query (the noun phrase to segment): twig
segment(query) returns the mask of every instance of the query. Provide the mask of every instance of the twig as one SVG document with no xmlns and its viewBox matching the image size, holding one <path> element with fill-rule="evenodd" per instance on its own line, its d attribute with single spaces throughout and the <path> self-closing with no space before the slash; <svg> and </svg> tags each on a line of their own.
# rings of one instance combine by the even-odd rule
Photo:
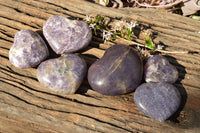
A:
<svg viewBox="0 0 200 133">
<path fill-rule="evenodd" d="M 166 5 L 162 5 L 154 6 L 147 4 L 142 4 L 140 3 L 136 0 L 135 1 L 139 6 L 151 8 L 171 8 L 171 7 L 176 5 L 182 2 L 184 0 L 179 0 L 173 3 L 168 4 Z"/>
<path fill-rule="evenodd" d="M 154 50 L 162 53 L 167 53 L 170 54 L 168 53 L 173 54 L 186 54 L 189 52 L 187 51 L 169 51 L 157 49 Z M 141 47 L 147 48 L 151 50 L 152 50 L 154 49 L 150 48 L 146 45 L 132 41 L 127 40 L 118 36 L 116 36 L 120 39 L 122 39 L 122 40 L 130 43 Z"/>
<path fill-rule="evenodd" d="M 173 54 L 187 54 L 189 52 L 187 51 L 168 51 L 156 49 L 154 50 L 162 53 L 167 53 L 170 54 L 168 53 Z"/>
<path fill-rule="evenodd" d="M 119 5 L 120 8 L 124 7 L 123 6 L 123 2 L 120 0 L 115 0 Z"/>
<path fill-rule="evenodd" d="M 111 1 L 113 4 L 112 8 L 117 8 L 118 4 L 117 6 L 117 2 Z"/>
</svg>

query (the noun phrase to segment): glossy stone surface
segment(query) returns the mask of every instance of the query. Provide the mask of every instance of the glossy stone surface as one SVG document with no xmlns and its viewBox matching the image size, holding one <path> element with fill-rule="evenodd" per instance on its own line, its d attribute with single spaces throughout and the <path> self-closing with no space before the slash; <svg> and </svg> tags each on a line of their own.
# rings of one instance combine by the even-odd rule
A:
<svg viewBox="0 0 200 133">
<path fill-rule="evenodd" d="M 148 59 L 146 65 L 145 63 L 144 72 L 144 77 L 146 82 L 165 82 L 172 83 L 176 82 L 176 81 L 178 78 L 178 72 L 176 68 L 172 65 L 169 62 L 165 57 L 159 55 L 155 55 L 153 56 L 152 56 Z"/>
<path fill-rule="evenodd" d="M 49 18 L 44 25 L 43 29 L 43 33 L 46 39 L 53 50 L 58 54 L 69 53 L 77 51 L 89 45 L 90 42 L 92 38 L 92 32 L 89 27 L 88 24 L 82 21 L 74 20 L 69 20 L 69 19 L 62 16 L 61 16 L 56 15 Z"/>
<path fill-rule="evenodd" d="M 137 106 L 143 113 L 152 118 L 159 121 L 163 121 L 167 119 L 173 114 L 177 111 L 181 102 L 181 96 L 179 92 L 176 87 L 175 88 L 172 84 L 166 83 L 143 83 L 143 84 L 139 86 L 136 90 L 134 94 L 134 101 Z"/>
<path fill-rule="evenodd" d="M 72 94 L 76 92 L 83 80 L 86 74 L 87 68 L 85 61 L 77 55 L 73 54 L 67 54 L 65 55 L 54 59 L 50 59 L 40 64 L 37 70 L 37 74 L 38 80 L 48 88 L 58 92 L 61 92 L 67 94 Z"/>
<path fill-rule="evenodd" d="M 91 65 L 88 71 L 88 79 L 89 83 L 93 90 L 105 95 L 118 95 L 127 93 L 135 90 L 140 83 L 142 78 L 143 72 L 143 65 L 141 60 L 137 52 L 131 48 L 127 46 L 121 45 L 115 45 L 107 49 L 107 50 L 102 58 Z"/>
<path fill-rule="evenodd" d="M 47 47 L 44 41 L 40 36 L 39 34 L 33 31 L 29 30 L 22 30 L 18 32 L 17 33 L 14 38 L 14 43 L 9 52 L 9 59 L 11 63 L 15 66 L 19 68 L 27 68 L 36 66 L 47 57 L 49 56 L 49 52 Z"/>
</svg>

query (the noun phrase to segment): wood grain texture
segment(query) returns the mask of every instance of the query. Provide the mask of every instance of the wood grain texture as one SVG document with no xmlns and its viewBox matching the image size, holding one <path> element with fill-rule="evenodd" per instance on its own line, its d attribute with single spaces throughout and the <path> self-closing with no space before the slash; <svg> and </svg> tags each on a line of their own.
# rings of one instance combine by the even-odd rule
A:
<svg viewBox="0 0 200 133">
<path fill-rule="evenodd" d="M 0 132 L 4 133 L 23 132 L 46 132 L 50 133 L 59 132 L 111 132 L 115 133 L 120 132 L 168 132 L 172 133 L 183 132 L 199 132 L 200 122 L 200 46 L 200 22 L 192 19 L 169 13 L 165 11 L 153 9 L 129 9 L 131 8 L 117 9 L 108 8 L 83 0 L 0 0 Z M 20 29 L 30 29 L 36 31 L 41 30 L 44 23 L 49 17 L 56 14 L 72 18 L 83 18 L 87 15 L 96 14 L 101 14 L 111 20 L 111 23 L 116 20 L 135 20 L 151 29 L 155 34 L 154 42 L 160 42 L 166 46 L 166 50 L 173 51 L 187 51 L 190 53 L 184 54 L 165 54 L 171 63 L 177 67 L 180 75 L 176 84 L 182 95 L 182 103 L 179 110 L 168 120 L 164 122 L 158 122 L 149 118 L 139 111 L 133 101 L 133 93 L 120 96 L 105 96 L 93 91 L 85 80 L 76 94 L 72 95 L 65 95 L 56 93 L 46 88 L 39 83 L 36 77 L 36 68 L 24 69 L 19 69 L 10 64 L 8 57 L 9 50 L 12 45 L 14 36 Z M 94 37 L 89 47 L 81 52 L 83 57 L 89 65 L 102 56 L 106 49 L 111 45 L 118 43 L 129 44 L 121 40 L 117 40 L 108 44 L 103 44 L 102 38 Z M 142 38 L 137 38 L 135 41 L 142 42 Z"/>
</svg>

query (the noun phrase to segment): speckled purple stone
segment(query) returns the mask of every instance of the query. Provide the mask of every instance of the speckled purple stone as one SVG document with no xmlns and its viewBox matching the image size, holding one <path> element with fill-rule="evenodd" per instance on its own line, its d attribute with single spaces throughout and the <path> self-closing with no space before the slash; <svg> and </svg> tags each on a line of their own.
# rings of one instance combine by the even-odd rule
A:
<svg viewBox="0 0 200 133">
<path fill-rule="evenodd" d="M 39 34 L 33 31 L 29 30 L 21 30 L 15 35 L 14 39 L 14 43 L 9 52 L 9 59 L 11 63 L 15 66 L 19 68 L 26 68 L 33 67 L 37 65 L 49 56 L 49 52 L 47 47 L 44 41 L 40 36 Z"/>
<path fill-rule="evenodd" d="M 61 16 L 56 15 L 49 18 L 44 25 L 43 29 L 43 33 L 46 39 L 50 45 L 53 50 L 58 54 L 69 53 L 77 51 L 89 45 L 90 42 L 92 38 L 92 32 L 89 27 L 88 24 L 82 21 L 74 20 L 69 20 L 69 19 L 62 16 Z"/>
<path fill-rule="evenodd" d="M 143 113 L 152 118 L 159 121 L 163 121 L 167 119 L 173 114 L 176 112 L 179 107 L 181 101 L 181 97 L 179 92 L 176 87 L 175 88 L 172 84 L 166 83 L 143 83 L 143 84 L 139 86 L 136 90 L 134 94 L 134 99 L 135 103 L 137 106 Z"/>
<path fill-rule="evenodd" d="M 73 54 L 67 54 L 65 55 L 55 59 L 50 59 L 40 64 L 37 70 L 37 74 L 38 80 L 48 88 L 58 92 L 61 92 L 67 94 L 72 94 L 76 92 L 83 80 L 86 74 L 87 68 L 85 61 L 77 55 Z"/>
<path fill-rule="evenodd" d="M 156 55 L 149 57 L 149 60 L 148 58 L 146 65 L 145 63 L 144 72 L 144 77 L 146 82 L 163 82 L 172 83 L 176 82 L 176 81 L 178 78 L 178 72 L 176 68 L 172 65 L 169 62 L 165 57 L 159 55 Z"/>
<path fill-rule="evenodd" d="M 143 71 L 143 64 L 138 54 L 135 50 L 128 46 L 120 45 L 114 45 L 107 49 L 103 57 L 102 58 L 91 65 L 88 71 L 88 79 L 89 83 L 93 90 L 105 95 L 119 95 L 127 93 L 133 91 L 139 86 L 142 79 Z"/>
</svg>

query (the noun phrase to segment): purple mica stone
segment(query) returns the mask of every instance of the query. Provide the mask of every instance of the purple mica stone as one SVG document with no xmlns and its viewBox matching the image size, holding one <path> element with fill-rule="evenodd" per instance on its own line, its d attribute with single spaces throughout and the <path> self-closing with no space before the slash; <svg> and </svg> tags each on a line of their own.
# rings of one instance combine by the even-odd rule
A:
<svg viewBox="0 0 200 133">
<path fill-rule="evenodd" d="M 55 59 L 50 59 L 40 64 L 37 70 L 37 74 L 38 80 L 48 88 L 58 92 L 61 92 L 67 94 L 72 94 L 76 92 L 83 80 L 86 74 L 87 68 L 85 61 L 77 55 L 73 54 L 67 54 L 65 55 Z"/>
<path fill-rule="evenodd" d="M 176 81 L 178 78 L 178 72 L 176 68 L 172 65 L 169 62 L 165 57 L 159 55 L 155 55 L 153 56 L 152 56 L 148 59 L 146 65 L 145 63 L 144 72 L 144 77 L 146 82 L 165 82 L 172 83 L 176 82 Z"/>
<path fill-rule="evenodd" d="M 173 84 L 165 83 L 143 83 L 143 84 L 139 86 L 136 90 L 134 94 L 134 101 L 137 106 L 143 113 L 152 118 L 159 121 L 163 121 L 170 117 L 170 116 L 176 112 L 179 107 L 181 100 L 181 96 L 177 88 L 172 85 Z"/>
<path fill-rule="evenodd" d="M 133 91 L 139 86 L 142 79 L 143 71 L 143 64 L 138 54 L 135 50 L 128 46 L 120 45 L 115 45 L 107 49 L 107 50 L 102 58 L 91 65 L 88 71 L 88 79 L 89 83 L 93 90 L 105 95 L 118 95 L 128 93 Z"/>
<path fill-rule="evenodd" d="M 89 45 L 90 42 L 92 38 L 92 32 L 87 23 L 83 22 L 84 21 L 73 20 L 69 20 L 69 19 L 62 16 L 61 16 L 56 15 L 49 18 L 44 25 L 43 29 L 43 33 L 46 39 L 50 45 L 53 50 L 58 54 L 69 53 L 77 51 Z"/>
<path fill-rule="evenodd" d="M 15 35 L 14 39 L 14 43 L 9 52 L 9 59 L 11 63 L 12 64 L 17 67 L 20 68 L 27 68 L 37 66 L 38 64 L 49 56 L 49 52 L 47 47 L 44 41 L 40 36 L 39 34 L 33 31 L 29 30 L 21 30 Z"/>
</svg>

